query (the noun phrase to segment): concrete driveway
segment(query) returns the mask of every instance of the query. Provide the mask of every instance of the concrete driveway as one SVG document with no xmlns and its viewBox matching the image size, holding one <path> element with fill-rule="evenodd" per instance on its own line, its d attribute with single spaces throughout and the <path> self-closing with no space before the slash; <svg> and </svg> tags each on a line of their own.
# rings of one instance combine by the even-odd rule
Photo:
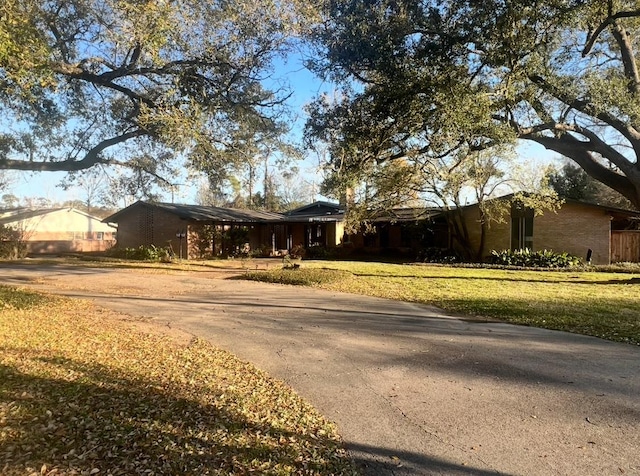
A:
<svg viewBox="0 0 640 476">
<path fill-rule="evenodd" d="M 567 333 L 454 318 L 432 307 L 310 289 L 223 279 L 214 272 L 172 273 L 59 267 L 45 268 L 1 265 L 0 282 L 29 285 L 75 297 L 90 298 L 99 304 L 131 315 L 151 318 L 160 325 L 182 328 L 240 356 L 286 382 L 337 424 L 350 452 L 368 475 L 491 474 L 554 475 L 597 475 L 640 474 L 640 348 Z"/>
</svg>

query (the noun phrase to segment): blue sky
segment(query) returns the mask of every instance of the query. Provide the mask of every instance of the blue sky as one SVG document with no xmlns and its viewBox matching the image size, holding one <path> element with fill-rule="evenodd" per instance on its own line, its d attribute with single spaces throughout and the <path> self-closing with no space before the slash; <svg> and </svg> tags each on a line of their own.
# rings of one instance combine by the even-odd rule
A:
<svg viewBox="0 0 640 476">
<path fill-rule="evenodd" d="M 297 118 L 292 125 L 292 134 L 294 138 L 301 138 L 305 120 L 304 108 L 313 98 L 322 93 L 332 93 L 334 86 L 321 81 L 303 66 L 302 54 L 291 54 L 286 61 L 281 61 L 276 64 L 273 81 L 283 78 L 288 82 L 293 92 L 289 103 Z M 28 172 L 22 173 L 14 172 L 13 184 L 8 191 L 22 199 L 29 197 L 43 197 L 55 202 L 62 202 L 68 200 L 86 200 L 86 193 L 80 188 L 72 188 L 66 191 L 57 185 L 66 177 L 65 173 L 42 172 L 38 173 Z M 528 162 L 541 166 L 554 160 L 555 155 L 550 153 L 540 146 L 530 142 L 521 144 L 518 148 L 519 161 Z M 322 177 L 316 175 L 317 171 L 317 157 L 310 157 L 297 165 L 303 174 L 302 180 L 320 185 Z M 175 201 L 185 203 L 195 203 L 197 187 L 183 185 L 175 191 Z M 184 184 L 189 183 L 186 174 L 182 177 L 176 178 L 175 183 Z M 162 200 L 171 201 L 171 192 L 165 192 Z M 325 197 L 318 196 L 318 200 Z"/>
<path fill-rule="evenodd" d="M 271 81 L 276 82 L 281 78 L 288 83 L 294 93 L 289 99 L 289 103 L 296 117 L 292 127 L 292 136 L 300 140 L 305 121 L 304 106 L 320 93 L 325 92 L 331 92 L 333 86 L 321 81 L 303 66 L 302 54 L 296 53 L 290 55 L 287 59 L 278 61 L 275 66 L 275 72 Z M 43 197 L 55 202 L 62 202 L 68 200 L 86 200 L 85 193 L 81 188 L 72 188 L 66 191 L 58 186 L 65 177 L 67 173 L 59 172 L 12 172 L 12 185 L 6 193 L 11 193 L 22 199 L 29 197 Z M 307 160 L 297 164 L 300 169 L 305 175 L 304 180 L 319 183 L 320 177 L 313 176 L 318 160 L 312 157 Z M 194 203 L 196 191 L 194 187 L 181 186 L 175 194 L 175 202 Z M 176 179 L 175 183 L 185 183 L 189 182 L 186 176 Z M 171 201 L 171 193 L 167 191 L 164 195 L 164 200 Z M 264 82 L 269 86 L 269 80 Z"/>
</svg>

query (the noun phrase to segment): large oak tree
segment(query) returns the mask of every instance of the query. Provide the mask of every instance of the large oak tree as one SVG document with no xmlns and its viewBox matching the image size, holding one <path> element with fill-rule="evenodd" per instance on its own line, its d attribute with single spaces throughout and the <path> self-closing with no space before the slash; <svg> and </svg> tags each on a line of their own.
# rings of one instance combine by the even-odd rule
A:
<svg viewBox="0 0 640 476">
<path fill-rule="evenodd" d="M 495 144 L 519 140 L 533 141 L 574 161 L 594 178 L 622 194 L 640 209 L 640 74 L 637 61 L 640 36 L 640 2 L 616 0 L 327 0 L 324 21 L 315 31 L 314 39 L 323 58 L 315 63 L 316 70 L 351 85 L 338 102 L 318 101 L 308 130 L 311 137 L 332 141 L 334 166 L 340 170 L 356 169 L 398 158 L 428 162 L 454 153 L 463 158 L 475 150 L 490 148 Z"/>
<path fill-rule="evenodd" d="M 171 173 L 167 168 L 176 156 L 187 157 L 189 166 L 217 175 L 229 164 L 246 159 L 246 146 L 282 130 L 280 115 L 288 92 L 278 86 L 273 91 L 266 88 L 274 58 L 286 51 L 300 13 L 292 1 L 204 0 L 4 0 L 0 8 L 0 168 L 31 171 L 81 171 L 99 164 L 120 164 L 160 176 Z"/>
</svg>

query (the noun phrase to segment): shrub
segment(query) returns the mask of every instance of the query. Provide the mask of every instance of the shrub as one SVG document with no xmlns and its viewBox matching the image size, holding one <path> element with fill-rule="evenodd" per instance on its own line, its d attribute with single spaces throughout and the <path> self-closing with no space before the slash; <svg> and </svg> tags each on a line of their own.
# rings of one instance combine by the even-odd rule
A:
<svg viewBox="0 0 640 476">
<path fill-rule="evenodd" d="M 147 246 L 141 245 L 136 248 L 113 248 L 108 251 L 107 255 L 112 257 L 132 260 L 147 261 L 155 261 L 170 262 L 172 258 L 172 253 L 166 248 L 160 248 L 153 245 Z"/>
<path fill-rule="evenodd" d="M 581 265 L 580 258 L 569 254 L 565 252 L 557 253 L 550 250 L 533 251 L 529 249 L 525 248 L 526 249 L 493 251 L 491 253 L 491 262 L 498 265 L 511 266 L 541 268 L 563 268 Z"/>
<path fill-rule="evenodd" d="M 458 263 L 462 261 L 458 253 L 454 250 L 445 248 L 431 247 L 420 250 L 417 259 L 417 261 L 426 263 L 441 263 L 443 264 Z"/>
<path fill-rule="evenodd" d="M 306 257 L 306 253 L 307 251 L 303 245 L 302 244 L 298 244 L 298 245 L 291 246 L 293 247 L 289 250 L 289 254 L 292 259 L 301 259 Z"/>
<path fill-rule="evenodd" d="M 0 224 L 0 258 L 11 259 L 17 259 L 24 258 L 27 253 L 27 248 L 23 238 L 23 233 L 19 230 L 6 226 Z"/>
<path fill-rule="evenodd" d="M 339 255 L 336 249 L 325 248 L 325 246 L 315 245 L 316 246 L 311 246 L 306 249 L 306 253 L 305 257 L 308 259 L 321 260 L 329 260 L 334 259 Z"/>
<path fill-rule="evenodd" d="M 306 268 L 285 268 L 285 269 L 254 272 L 250 272 L 243 276 L 243 279 L 247 279 L 257 281 L 284 284 L 313 286 L 336 282 L 345 280 L 351 277 L 353 274 L 347 271 L 330 269 Z"/>
<path fill-rule="evenodd" d="M 250 257 L 257 258 L 264 257 L 268 257 L 272 255 L 272 246 L 270 245 L 264 244 L 250 251 L 249 256 Z"/>
</svg>

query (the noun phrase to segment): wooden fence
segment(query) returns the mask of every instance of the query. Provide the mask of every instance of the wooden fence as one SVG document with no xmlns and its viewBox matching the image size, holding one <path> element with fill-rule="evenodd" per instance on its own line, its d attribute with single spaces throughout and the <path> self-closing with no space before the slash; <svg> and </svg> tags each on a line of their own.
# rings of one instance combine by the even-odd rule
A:
<svg viewBox="0 0 640 476">
<path fill-rule="evenodd" d="M 624 230 L 626 231 L 612 231 L 611 238 L 611 262 L 640 262 L 640 230 L 636 231 Z"/>
</svg>

